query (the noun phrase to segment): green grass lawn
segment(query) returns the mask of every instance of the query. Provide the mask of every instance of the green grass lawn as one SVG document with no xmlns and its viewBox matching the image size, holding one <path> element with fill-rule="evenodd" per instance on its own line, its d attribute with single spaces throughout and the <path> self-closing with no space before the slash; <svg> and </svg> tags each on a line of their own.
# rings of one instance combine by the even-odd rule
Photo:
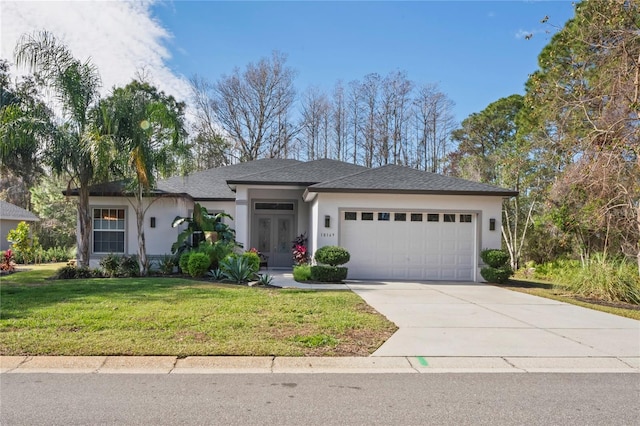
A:
<svg viewBox="0 0 640 426">
<path fill-rule="evenodd" d="M 0 355 L 232 355 L 321 356 L 369 355 L 396 331 L 396 326 L 371 308 L 354 293 L 346 291 L 311 291 L 248 287 L 177 278 L 145 278 L 66 280 L 46 280 L 60 264 L 40 266 L 0 278 Z"/>
<path fill-rule="evenodd" d="M 496 286 L 508 289 L 564 302 L 629 318 L 640 320 L 640 306 L 621 302 L 609 302 L 577 297 L 566 290 L 560 285 L 542 281 L 530 279 L 511 279 L 507 283 Z"/>
</svg>

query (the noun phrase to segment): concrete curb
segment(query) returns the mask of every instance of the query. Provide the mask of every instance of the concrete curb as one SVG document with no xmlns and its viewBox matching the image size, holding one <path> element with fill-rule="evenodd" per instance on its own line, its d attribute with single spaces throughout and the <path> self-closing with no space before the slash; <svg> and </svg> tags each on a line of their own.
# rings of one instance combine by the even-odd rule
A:
<svg viewBox="0 0 640 426">
<path fill-rule="evenodd" d="M 106 374 L 232 374 L 249 373 L 262 374 L 283 373 L 287 374 L 312 373 L 444 373 L 534 373 L 543 372 L 566 373 L 640 373 L 640 357 L 562 358 L 502 357 L 297 357 L 278 357 L 264 356 L 252 357 L 230 356 L 197 356 L 178 359 L 174 356 L 35 356 L 0 356 L 0 374 L 29 373 Z"/>
</svg>

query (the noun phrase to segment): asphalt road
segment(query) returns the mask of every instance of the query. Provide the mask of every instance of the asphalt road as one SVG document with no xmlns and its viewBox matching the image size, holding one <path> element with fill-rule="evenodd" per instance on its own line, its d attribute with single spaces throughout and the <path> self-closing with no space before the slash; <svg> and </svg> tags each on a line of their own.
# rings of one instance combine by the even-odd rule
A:
<svg viewBox="0 0 640 426">
<path fill-rule="evenodd" d="M 140 425 L 185 425 L 189 424 L 254 425 L 484 425 L 528 424 L 534 425 L 636 425 L 640 416 L 640 374 L 525 374 L 236 374 L 214 375 L 24 374 L 1 374 L 0 379 L 0 425 Z"/>
</svg>

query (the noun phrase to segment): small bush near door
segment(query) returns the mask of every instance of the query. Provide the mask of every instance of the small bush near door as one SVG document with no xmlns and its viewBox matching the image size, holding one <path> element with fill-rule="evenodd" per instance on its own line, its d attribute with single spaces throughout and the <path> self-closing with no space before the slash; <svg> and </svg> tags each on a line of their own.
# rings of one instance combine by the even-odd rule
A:
<svg viewBox="0 0 640 426">
<path fill-rule="evenodd" d="M 337 246 L 324 246 L 317 250 L 314 257 L 317 262 L 323 264 L 333 266 L 338 266 L 346 263 L 350 260 L 350 256 L 349 252 L 345 249 L 341 247 Z"/>
<path fill-rule="evenodd" d="M 195 278 L 203 276 L 209 269 L 210 264 L 211 264 L 209 256 L 204 253 L 198 252 L 190 254 L 187 266 L 188 270 L 190 276 Z"/>
<path fill-rule="evenodd" d="M 338 266 L 347 263 L 350 259 L 350 253 L 345 249 L 338 246 L 325 246 L 318 249 L 313 258 L 321 265 L 311 266 L 311 279 L 315 281 L 326 282 L 340 282 L 347 278 L 348 268 Z"/>
<path fill-rule="evenodd" d="M 311 274 L 311 279 L 315 281 L 324 282 L 340 282 L 347 278 L 348 268 L 344 267 L 340 267 L 321 265 L 317 265 L 315 266 L 311 266 L 310 270 Z"/>
<path fill-rule="evenodd" d="M 295 281 L 300 282 L 308 281 L 311 277 L 311 269 L 310 265 L 300 265 L 294 266 L 293 271 L 293 276 Z"/>
</svg>

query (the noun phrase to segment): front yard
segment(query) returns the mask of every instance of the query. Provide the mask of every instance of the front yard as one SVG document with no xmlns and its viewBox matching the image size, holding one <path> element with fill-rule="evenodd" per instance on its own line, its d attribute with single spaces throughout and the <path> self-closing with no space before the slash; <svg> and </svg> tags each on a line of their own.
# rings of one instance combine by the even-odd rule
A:
<svg viewBox="0 0 640 426">
<path fill-rule="evenodd" d="M 343 291 L 315 291 L 256 288 L 177 278 L 136 278 L 120 279 L 46 280 L 59 265 L 34 266 L 29 270 L 1 277 L 0 296 L 0 355 L 168 355 L 187 356 L 200 355 L 351 356 L 368 356 L 392 335 L 397 327 L 371 308 L 354 293 Z"/>
</svg>

